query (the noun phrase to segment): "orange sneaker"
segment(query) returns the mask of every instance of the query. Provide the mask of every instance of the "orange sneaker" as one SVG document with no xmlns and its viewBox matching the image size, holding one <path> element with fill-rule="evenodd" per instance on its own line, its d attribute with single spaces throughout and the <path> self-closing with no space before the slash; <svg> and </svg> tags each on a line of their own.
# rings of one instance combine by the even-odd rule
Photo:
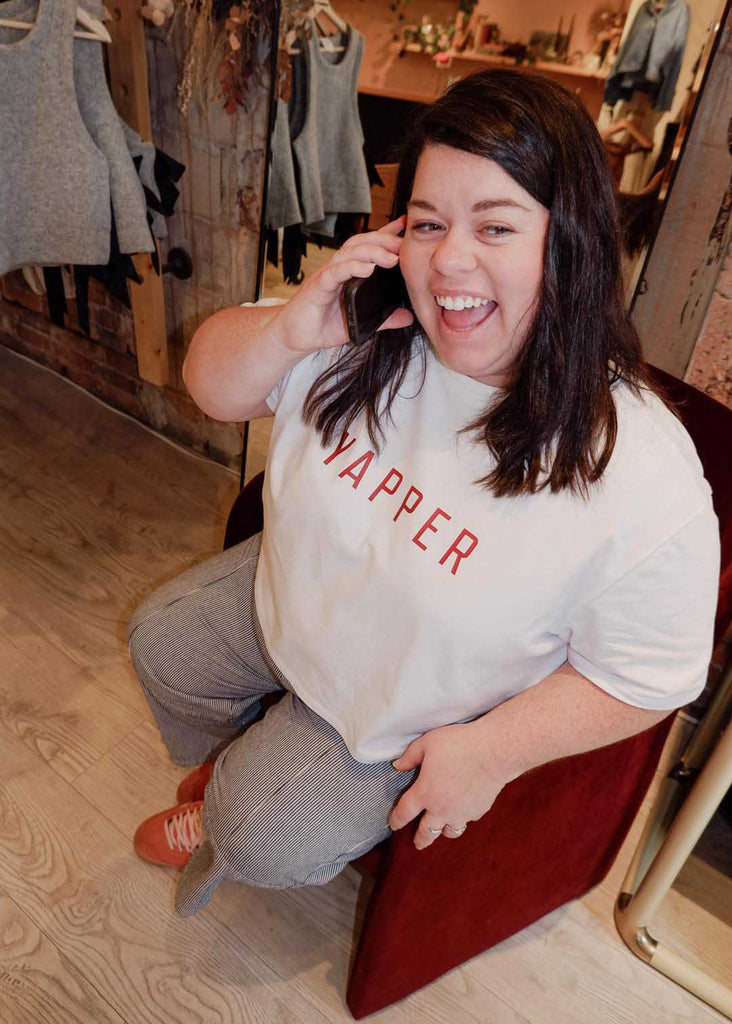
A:
<svg viewBox="0 0 732 1024">
<path fill-rule="evenodd" d="M 178 804 L 194 801 L 203 800 L 206 786 L 212 776 L 214 765 L 213 760 L 202 764 L 185 776 L 178 786 L 176 795 Z"/>
<path fill-rule="evenodd" d="M 135 852 L 143 859 L 152 863 L 166 866 L 183 867 L 204 839 L 201 818 L 203 800 L 180 804 L 150 817 L 141 823 L 136 831 L 133 841 Z"/>
</svg>

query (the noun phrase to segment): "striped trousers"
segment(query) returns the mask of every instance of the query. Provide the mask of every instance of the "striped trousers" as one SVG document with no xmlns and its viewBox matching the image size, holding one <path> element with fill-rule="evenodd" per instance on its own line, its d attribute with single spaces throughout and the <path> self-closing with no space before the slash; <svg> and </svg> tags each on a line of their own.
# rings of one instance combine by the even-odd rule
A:
<svg viewBox="0 0 732 1024">
<path fill-rule="evenodd" d="M 227 879 L 262 887 L 285 888 L 326 883 L 353 860 L 389 836 L 388 817 L 397 799 L 413 780 L 416 772 L 397 772 L 390 762 L 362 763 L 353 759 L 339 733 L 298 698 L 267 654 L 254 606 L 253 588 L 262 535 L 258 535 L 195 566 L 156 589 L 135 611 L 128 630 L 131 661 L 174 763 L 193 766 L 216 756 L 214 774 L 206 790 L 203 813 L 204 841 L 185 868 L 177 885 L 175 904 L 177 912 L 186 917 L 204 907 L 220 882 Z M 254 725 L 263 695 L 276 691 L 283 695 Z"/>
</svg>

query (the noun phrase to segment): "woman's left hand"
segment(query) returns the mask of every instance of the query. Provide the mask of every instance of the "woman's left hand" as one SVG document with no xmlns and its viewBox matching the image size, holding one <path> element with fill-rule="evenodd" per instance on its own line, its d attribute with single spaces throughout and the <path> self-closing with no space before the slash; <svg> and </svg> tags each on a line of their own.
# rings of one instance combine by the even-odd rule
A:
<svg viewBox="0 0 732 1024">
<path fill-rule="evenodd" d="M 417 849 L 424 849 L 442 835 L 447 838 L 459 838 L 465 825 L 481 818 L 490 808 L 503 787 L 516 776 L 504 771 L 486 746 L 485 730 L 477 725 L 480 719 L 474 722 L 444 726 L 430 731 L 410 743 L 403 755 L 392 763 L 400 772 L 420 768 L 417 779 L 398 801 L 389 819 L 389 826 L 397 831 L 423 812 L 414 840 Z"/>
</svg>

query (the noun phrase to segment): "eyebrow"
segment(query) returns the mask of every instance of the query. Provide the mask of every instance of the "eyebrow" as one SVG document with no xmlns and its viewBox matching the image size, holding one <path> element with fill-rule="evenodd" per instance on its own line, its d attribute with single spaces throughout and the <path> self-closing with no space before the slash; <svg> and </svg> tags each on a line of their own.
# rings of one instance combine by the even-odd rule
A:
<svg viewBox="0 0 732 1024">
<path fill-rule="evenodd" d="M 482 212 L 499 207 L 511 207 L 527 212 L 531 212 L 528 208 L 508 197 L 489 199 L 483 200 L 476 203 L 471 207 L 471 212 Z M 412 207 L 432 212 L 437 212 L 437 208 L 432 204 L 425 200 L 415 199 L 410 199 L 407 203 L 408 208 Z"/>
</svg>

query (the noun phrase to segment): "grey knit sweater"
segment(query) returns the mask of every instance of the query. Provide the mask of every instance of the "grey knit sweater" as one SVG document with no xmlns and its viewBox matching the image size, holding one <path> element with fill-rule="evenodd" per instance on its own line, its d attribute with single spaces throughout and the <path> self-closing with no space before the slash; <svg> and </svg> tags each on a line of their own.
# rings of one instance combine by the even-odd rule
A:
<svg viewBox="0 0 732 1024">
<path fill-rule="evenodd" d="M 110 233 L 110 197 L 108 164 L 81 120 L 73 76 L 73 38 L 77 0 L 41 0 L 33 29 L 26 33 L 0 28 L 0 274 L 25 264 L 106 263 L 109 257 Z M 11 18 L 10 3 L 3 4 L 3 16 Z"/>
</svg>

